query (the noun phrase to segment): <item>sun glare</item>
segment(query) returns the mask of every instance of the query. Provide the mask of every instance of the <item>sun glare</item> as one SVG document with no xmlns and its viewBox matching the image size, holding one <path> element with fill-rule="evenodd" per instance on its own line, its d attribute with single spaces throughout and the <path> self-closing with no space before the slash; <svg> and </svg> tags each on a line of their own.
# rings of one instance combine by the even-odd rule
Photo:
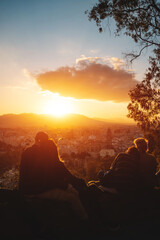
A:
<svg viewBox="0 0 160 240">
<path fill-rule="evenodd" d="M 45 104 L 45 108 L 44 112 L 45 114 L 49 114 L 54 115 L 58 117 L 61 117 L 65 115 L 73 112 L 73 107 L 71 103 L 67 101 L 63 100 L 58 100 L 54 101 L 49 101 Z"/>
</svg>

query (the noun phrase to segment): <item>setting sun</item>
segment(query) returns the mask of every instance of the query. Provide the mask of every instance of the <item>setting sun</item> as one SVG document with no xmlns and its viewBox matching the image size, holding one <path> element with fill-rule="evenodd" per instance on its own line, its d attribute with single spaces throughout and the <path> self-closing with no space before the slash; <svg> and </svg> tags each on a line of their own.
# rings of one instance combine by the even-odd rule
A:
<svg viewBox="0 0 160 240">
<path fill-rule="evenodd" d="M 52 101 L 48 101 L 45 105 L 44 113 L 46 114 L 50 114 L 54 115 L 58 117 L 60 117 L 73 112 L 73 107 L 71 103 L 67 101 L 61 99 L 61 100 Z"/>
</svg>

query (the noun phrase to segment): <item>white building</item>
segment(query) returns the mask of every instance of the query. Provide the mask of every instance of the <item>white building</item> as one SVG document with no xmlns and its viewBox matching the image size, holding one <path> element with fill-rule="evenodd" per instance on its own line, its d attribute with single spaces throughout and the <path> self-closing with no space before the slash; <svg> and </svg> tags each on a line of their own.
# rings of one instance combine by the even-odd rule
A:
<svg viewBox="0 0 160 240">
<path fill-rule="evenodd" d="M 114 154 L 116 154 L 114 149 L 101 149 L 99 153 L 102 158 L 107 156 L 107 155 L 112 157 L 116 155 Z"/>
</svg>

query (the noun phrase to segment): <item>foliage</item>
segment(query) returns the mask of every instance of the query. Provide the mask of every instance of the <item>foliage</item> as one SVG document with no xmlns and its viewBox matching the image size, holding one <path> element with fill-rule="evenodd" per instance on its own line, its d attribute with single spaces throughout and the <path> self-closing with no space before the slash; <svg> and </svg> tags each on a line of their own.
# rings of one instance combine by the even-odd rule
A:
<svg viewBox="0 0 160 240">
<path fill-rule="evenodd" d="M 137 85 L 134 89 L 130 90 L 129 94 L 130 96 L 131 102 L 128 106 L 128 110 L 129 112 L 128 117 L 133 118 L 138 124 L 145 132 L 148 131 L 157 130 L 157 132 L 160 128 L 160 75 L 160 66 L 159 62 L 156 62 L 156 60 L 152 58 L 151 61 L 151 66 L 148 70 L 143 81 Z"/>
<path fill-rule="evenodd" d="M 113 19 L 116 24 L 115 35 L 119 36 L 121 32 L 130 37 L 134 40 L 134 42 L 139 44 L 140 48 L 139 52 L 132 52 L 125 55 L 130 58 L 131 62 L 140 56 L 144 49 L 151 48 L 152 50 L 152 56 L 150 56 L 149 61 L 150 66 L 149 67 L 142 82 L 137 84 L 135 88 L 130 90 L 129 94 L 131 101 L 128 106 L 128 117 L 129 117 L 135 120 L 144 132 L 147 137 L 150 132 L 154 138 L 157 144 L 156 149 L 160 149 L 159 143 L 160 141 L 160 40 L 160 1 L 158 0 L 98 0 L 98 3 L 94 5 L 90 11 L 87 11 L 89 20 L 94 20 L 99 28 L 99 32 L 103 32 L 102 22 L 105 20 Z"/>
<path fill-rule="evenodd" d="M 142 129 L 145 134 L 145 135 L 149 140 L 151 134 L 153 138 L 152 141 L 156 142 L 155 143 L 153 147 L 152 145 L 152 149 L 155 150 L 155 155 L 160 155 L 160 62 L 156 60 L 158 59 L 152 58 L 151 58 L 150 62 L 151 66 L 148 70 L 143 81 L 137 85 L 134 89 L 130 90 L 129 94 L 131 101 L 128 105 L 128 117 L 133 119 L 137 122 L 138 126 Z"/>
<path fill-rule="evenodd" d="M 160 18 L 160 2 L 155 0 L 129 0 L 131 1 L 125 0 L 98 0 L 98 3 L 94 5 L 90 11 L 86 11 L 90 20 L 94 20 L 99 28 L 99 31 L 102 32 L 103 30 L 102 23 L 104 20 L 108 20 L 111 18 L 115 20 L 116 26 L 115 35 L 119 36 L 121 32 L 130 37 L 137 43 L 141 46 L 140 51 L 137 53 L 131 52 L 133 53 L 127 54 L 129 58 L 131 56 L 131 61 L 136 58 L 139 57 L 144 49 L 153 46 L 153 51 L 156 55 L 156 50 L 160 48 L 159 40 L 160 32 L 160 24 L 159 26 Z"/>
</svg>

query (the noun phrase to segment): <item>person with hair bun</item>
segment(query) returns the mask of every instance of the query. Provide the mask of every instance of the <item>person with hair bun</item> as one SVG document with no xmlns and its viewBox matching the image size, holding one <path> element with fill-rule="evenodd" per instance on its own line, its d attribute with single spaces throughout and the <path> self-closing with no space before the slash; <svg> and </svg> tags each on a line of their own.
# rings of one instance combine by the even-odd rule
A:
<svg viewBox="0 0 160 240">
<path fill-rule="evenodd" d="M 143 138 L 138 138 L 134 140 L 135 147 L 137 148 L 140 154 L 139 169 L 139 176 L 140 180 L 139 182 L 142 189 L 152 189 L 156 184 L 156 179 L 155 175 L 157 170 L 157 164 L 158 164 L 155 157 L 147 152 L 148 148 L 148 143 L 147 139 Z"/>
<path fill-rule="evenodd" d="M 21 192 L 28 194 L 36 194 L 41 193 L 50 189 L 57 188 L 66 189 L 69 183 L 78 188 L 78 184 L 82 186 L 85 180 L 80 179 L 73 175 L 71 173 L 66 167 L 60 157 L 58 152 L 58 148 L 53 140 L 48 137 L 47 133 L 43 132 L 38 132 L 35 137 L 35 143 L 30 147 L 25 150 L 22 155 L 20 166 L 20 172 L 19 187 Z"/>
<path fill-rule="evenodd" d="M 60 158 L 57 147 L 55 143 L 52 139 L 49 139 L 48 135 L 44 132 L 38 132 L 35 137 L 35 143 L 30 147 L 25 150 L 22 155 L 21 161 L 20 168 L 19 189 L 24 195 L 44 199 L 54 199 L 62 201 L 66 201 L 70 203 L 73 209 L 78 216 L 83 219 L 87 219 L 87 214 L 80 200 L 79 195 L 79 191 L 86 187 L 85 181 L 71 174 L 71 173 L 66 167 L 63 162 Z"/>
</svg>

